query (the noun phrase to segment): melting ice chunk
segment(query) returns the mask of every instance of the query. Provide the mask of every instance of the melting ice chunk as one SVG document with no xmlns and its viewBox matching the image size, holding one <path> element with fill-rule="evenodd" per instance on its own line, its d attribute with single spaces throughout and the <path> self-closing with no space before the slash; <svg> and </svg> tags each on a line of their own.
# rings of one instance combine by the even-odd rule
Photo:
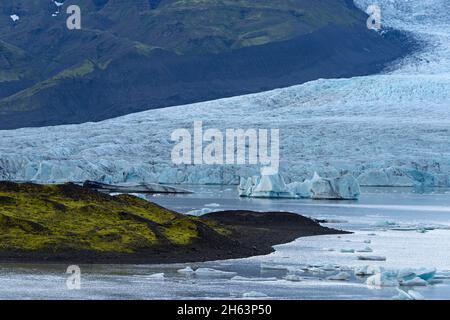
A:
<svg viewBox="0 0 450 320">
<path fill-rule="evenodd" d="M 17 21 L 21 18 L 17 15 L 15 14 L 13 14 L 11 15 L 10 16 L 10 17 L 14 23 L 15 22 Z"/>
</svg>

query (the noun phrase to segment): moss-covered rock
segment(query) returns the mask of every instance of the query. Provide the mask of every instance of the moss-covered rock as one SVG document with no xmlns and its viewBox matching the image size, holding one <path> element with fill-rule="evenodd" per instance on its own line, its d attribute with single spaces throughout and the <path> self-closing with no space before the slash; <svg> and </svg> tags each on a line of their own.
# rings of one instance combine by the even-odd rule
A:
<svg viewBox="0 0 450 320">
<path fill-rule="evenodd" d="M 198 236 L 197 229 L 198 219 L 186 217 L 130 195 L 111 196 L 86 189 L 73 184 L 55 185 L 18 184 L 3 181 L 0 185 L 0 251 L 17 250 L 23 251 L 34 250 L 47 250 L 52 251 L 65 250 L 125 253 L 131 253 L 144 248 L 150 248 L 161 244 L 188 245 Z"/>
<path fill-rule="evenodd" d="M 153 263 L 199 261 L 243 257 L 271 252 L 273 245 L 290 241 L 300 236 L 333 233 L 337 231 L 321 227 L 317 222 L 296 214 L 280 213 L 222 212 L 199 217 L 185 216 L 139 198 L 129 195 L 112 196 L 70 183 L 62 185 L 41 185 L 26 183 L 0 182 L 0 262 L 10 261 L 19 262 L 44 262 L 135 263 Z"/>
</svg>

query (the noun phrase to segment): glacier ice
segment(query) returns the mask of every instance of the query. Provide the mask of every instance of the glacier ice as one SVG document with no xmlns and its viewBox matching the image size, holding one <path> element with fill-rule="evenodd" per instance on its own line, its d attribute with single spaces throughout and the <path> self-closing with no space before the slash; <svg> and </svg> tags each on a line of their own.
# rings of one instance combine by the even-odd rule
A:
<svg viewBox="0 0 450 320">
<path fill-rule="evenodd" d="M 191 267 L 187 266 L 189 267 L 186 267 L 182 269 L 177 270 L 177 272 L 181 274 L 190 275 L 194 273 L 194 271 Z"/>
<path fill-rule="evenodd" d="M 259 169 L 252 166 L 222 165 L 173 165 L 170 156 L 174 144 L 170 139 L 171 132 L 180 128 L 191 128 L 193 119 L 202 120 L 205 127 L 223 129 L 232 128 L 280 128 L 280 172 L 287 184 L 308 179 L 317 171 L 324 178 L 335 177 L 347 172 L 357 178 L 362 185 L 403 185 L 450 186 L 450 150 L 447 145 L 450 138 L 450 37 L 449 0 L 379 0 L 385 26 L 407 31 L 426 44 L 423 49 L 395 63 L 382 74 L 342 79 L 322 79 L 301 85 L 254 94 L 137 113 L 96 123 L 0 131 L 0 179 L 43 182 L 58 182 L 91 180 L 108 183 L 135 182 L 182 184 L 239 184 L 239 177 L 256 175 Z M 373 0 L 355 0 L 364 11 Z M 302 196 L 305 185 L 297 185 L 295 193 Z"/>
<path fill-rule="evenodd" d="M 243 197 L 266 198 L 291 198 L 295 196 L 288 190 L 286 185 L 282 176 L 278 173 L 266 170 L 263 168 L 261 171 L 261 175 L 252 177 L 246 179 L 242 177 L 238 189 L 239 195 Z"/>
<path fill-rule="evenodd" d="M 368 286 L 385 287 L 397 287 L 399 284 L 395 273 L 387 271 L 385 272 L 378 273 L 367 278 L 366 283 Z"/>
<path fill-rule="evenodd" d="M 313 178 L 310 183 L 311 183 L 310 191 L 312 199 L 328 199 L 351 200 L 355 200 L 359 198 L 360 192 L 360 188 L 358 183 L 355 178 L 351 175 L 347 174 L 334 178 L 329 178 L 329 179 L 320 177 L 316 172 Z"/>
<path fill-rule="evenodd" d="M 338 281 L 346 281 L 350 279 L 351 275 L 347 272 L 341 272 L 337 274 L 326 278 L 329 280 Z"/>
<path fill-rule="evenodd" d="M 242 197 L 267 198 L 310 198 L 318 200 L 330 199 L 341 200 L 354 200 L 358 199 L 360 192 L 359 184 L 353 176 L 347 174 L 334 178 L 322 178 L 316 172 L 311 180 L 306 180 L 300 183 L 294 182 L 286 185 L 282 176 L 278 173 L 266 173 L 263 169 L 260 176 L 255 176 L 247 178 L 241 178 L 238 188 L 239 194 Z"/>
</svg>

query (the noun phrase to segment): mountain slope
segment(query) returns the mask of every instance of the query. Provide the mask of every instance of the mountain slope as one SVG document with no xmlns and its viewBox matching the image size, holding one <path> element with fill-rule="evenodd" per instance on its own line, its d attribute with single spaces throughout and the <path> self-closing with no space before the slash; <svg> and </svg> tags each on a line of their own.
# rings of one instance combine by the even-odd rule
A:
<svg viewBox="0 0 450 320">
<path fill-rule="evenodd" d="M 160 1 L 84 0 L 79 2 L 82 12 L 82 30 L 70 31 L 65 28 L 65 4 L 57 16 L 52 16 L 56 9 L 54 2 L 30 1 L 26 3 L 9 0 L 0 3 L 0 38 L 3 47 L 16 48 L 26 59 L 8 60 L 9 65 L 0 76 L 0 101 L 1 129 L 97 121 L 133 112 L 255 92 L 302 83 L 313 79 L 362 75 L 379 71 L 390 61 L 404 55 L 411 48 L 405 38 L 393 31 L 384 36 L 366 28 L 366 15 L 360 11 L 349 0 L 324 0 L 234 1 L 218 0 L 186 1 L 164 0 Z M 88 72 L 72 72 L 88 64 L 92 65 Z M 13 13 L 20 16 L 20 20 L 14 23 L 8 16 Z M 5 55 L 1 49 L 0 60 Z"/>
</svg>

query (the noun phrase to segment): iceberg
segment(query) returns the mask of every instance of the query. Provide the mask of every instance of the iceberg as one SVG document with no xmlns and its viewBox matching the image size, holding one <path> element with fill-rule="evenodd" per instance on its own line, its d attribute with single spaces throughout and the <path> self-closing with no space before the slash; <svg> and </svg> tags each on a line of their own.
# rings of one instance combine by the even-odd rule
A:
<svg viewBox="0 0 450 320">
<path fill-rule="evenodd" d="M 280 174 L 269 172 L 262 170 L 261 175 L 247 178 L 241 178 L 238 189 L 240 197 L 269 198 L 310 198 L 318 200 L 334 199 L 337 200 L 355 200 L 359 198 L 360 192 L 360 188 L 356 179 L 352 175 L 347 174 L 334 178 L 322 178 L 316 172 L 311 180 L 306 180 L 302 182 L 293 182 L 287 185 Z"/>
<path fill-rule="evenodd" d="M 368 286 L 383 287 L 397 287 L 399 284 L 395 272 L 386 271 L 384 272 L 378 273 L 367 278 L 366 283 Z"/>
<path fill-rule="evenodd" d="M 401 286 L 427 286 L 428 284 L 428 282 L 418 277 L 416 277 L 410 280 L 399 280 L 400 287 Z"/>
<path fill-rule="evenodd" d="M 303 278 L 297 275 L 293 274 L 290 274 L 286 275 L 283 279 L 287 281 L 295 282 L 299 282 L 303 280 Z"/>
<path fill-rule="evenodd" d="M 153 274 L 147 277 L 150 279 L 159 280 L 165 280 L 165 274 L 163 273 L 155 273 L 157 274 Z"/>
<path fill-rule="evenodd" d="M 192 268 L 188 266 L 188 267 L 181 269 L 177 270 L 178 273 L 186 275 L 191 275 L 196 272 L 192 269 Z"/>
<path fill-rule="evenodd" d="M 322 199 L 345 200 L 357 200 L 360 195 L 360 189 L 359 185 L 357 181 L 353 176 L 349 174 L 345 174 L 339 177 L 329 179 L 320 177 L 316 172 L 311 182 L 311 199 Z"/>
<path fill-rule="evenodd" d="M 383 272 L 383 268 L 382 268 L 378 266 L 362 266 L 360 267 L 355 267 L 354 272 L 355 275 L 360 276 L 368 276 L 378 274 Z"/>
<path fill-rule="evenodd" d="M 238 189 L 240 197 L 267 198 L 291 198 L 295 196 L 288 190 L 286 185 L 282 176 L 278 173 L 272 171 L 267 168 L 262 168 L 260 176 L 253 177 L 246 179 L 242 179 Z"/>
</svg>

